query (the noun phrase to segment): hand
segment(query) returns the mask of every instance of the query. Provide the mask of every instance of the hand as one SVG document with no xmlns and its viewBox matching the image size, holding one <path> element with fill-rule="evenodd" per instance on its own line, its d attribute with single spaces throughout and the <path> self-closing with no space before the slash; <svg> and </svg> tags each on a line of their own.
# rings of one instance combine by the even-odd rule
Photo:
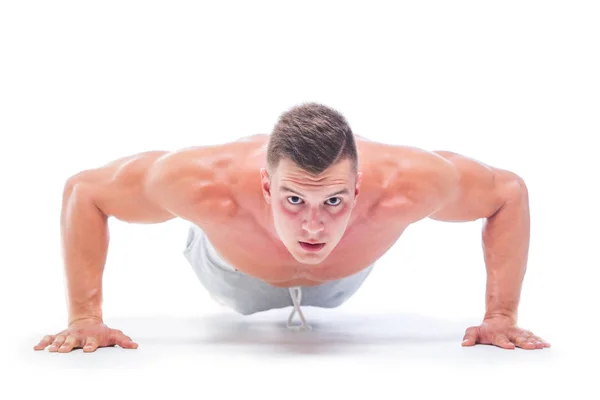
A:
<svg viewBox="0 0 600 400">
<path fill-rule="evenodd" d="M 115 345 L 128 349 L 135 349 L 139 346 L 129 337 L 124 335 L 122 331 L 109 328 L 103 323 L 96 319 L 79 320 L 71 324 L 68 329 L 62 331 L 55 335 L 46 335 L 33 350 L 44 350 L 47 346 L 51 344 L 49 351 L 54 352 L 67 353 L 73 349 L 82 348 L 84 352 L 93 352 L 99 347 L 111 347 Z"/>
<path fill-rule="evenodd" d="M 480 326 L 472 326 L 467 329 L 461 346 L 472 346 L 478 343 L 494 345 L 506 349 L 513 349 L 517 346 L 524 349 L 542 349 L 546 347 L 551 347 L 549 343 L 536 336 L 530 331 L 517 327 L 513 319 L 501 316 L 503 317 L 486 317 Z"/>
</svg>

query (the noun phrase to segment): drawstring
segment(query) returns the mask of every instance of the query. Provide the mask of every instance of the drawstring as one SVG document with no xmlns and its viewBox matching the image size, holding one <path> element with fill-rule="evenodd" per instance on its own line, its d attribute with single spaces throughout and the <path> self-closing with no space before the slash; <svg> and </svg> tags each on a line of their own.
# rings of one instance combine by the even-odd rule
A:
<svg viewBox="0 0 600 400">
<path fill-rule="evenodd" d="M 312 329 L 310 325 L 307 324 L 303 314 L 300 308 L 302 294 L 300 285 L 295 287 L 290 287 L 289 290 L 292 300 L 294 306 L 294 310 L 292 310 L 291 314 L 288 319 L 288 323 L 287 325 L 289 329 L 302 330 L 309 331 Z M 297 311 L 302 323 L 301 325 L 291 325 L 292 319 Z"/>
</svg>

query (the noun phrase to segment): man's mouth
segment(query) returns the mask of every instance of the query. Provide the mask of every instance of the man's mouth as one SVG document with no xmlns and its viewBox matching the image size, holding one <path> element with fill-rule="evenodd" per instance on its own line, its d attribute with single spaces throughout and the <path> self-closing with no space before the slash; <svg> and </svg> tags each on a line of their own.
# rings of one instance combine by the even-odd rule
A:
<svg viewBox="0 0 600 400">
<path fill-rule="evenodd" d="M 302 248 L 309 251 L 317 251 L 324 247 L 325 243 L 313 243 L 303 242 L 299 242 Z"/>
</svg>

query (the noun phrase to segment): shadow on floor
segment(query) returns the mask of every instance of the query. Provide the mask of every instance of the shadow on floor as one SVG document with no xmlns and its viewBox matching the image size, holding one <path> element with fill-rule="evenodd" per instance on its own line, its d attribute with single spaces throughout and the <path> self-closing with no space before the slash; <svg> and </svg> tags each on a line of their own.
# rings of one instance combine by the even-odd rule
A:
<svg viewBox="0 0 600 400">
<path fill-rule="evenodd" d="M 115 318 L 105 321 L 110 326 L 122 330 L 140 343 L 174 345 L 197 345 L 248 346 L 274 349 L 280 352 L 319 353 L 343 352 L 351 348 L 398 345 L 425 345 L 445 342 L 459 347 L 466 328 L 476 321 L 448 321 L 407 314 L 383 314 L 341 313 L 337 311 L 306 307 L 304 313 L 313 330 L 307 332 L 290 330 L 286 324 L 291 309 L 274 310 L 247 316 L 242 316 L 226 310 L 222 312 L 191 318 L 156 317 L 148 318 Z M 297 315 L 293 323 L 299 322 Z"/>
</svg>

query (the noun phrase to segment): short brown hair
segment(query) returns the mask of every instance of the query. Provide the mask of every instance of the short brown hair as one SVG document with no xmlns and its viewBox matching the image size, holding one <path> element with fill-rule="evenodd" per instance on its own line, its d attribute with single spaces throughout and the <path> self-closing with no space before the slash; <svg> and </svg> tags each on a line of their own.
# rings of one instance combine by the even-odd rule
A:
<svg viewBox="0 0 600 400">
<path fill-rule="evenodd" d="M 334 109 L 318 103 L 308 102 L 295 106 L 281 114 L 270 135 L 267 154 L 267 165 L 270 171 L 274 171 L 282 158 L 292 161 L 300 168 L 313 175 L 318 175 L 331 166 L 345 159 L 349 159 L 351 164 L 353 173 L 357 174 L 358 164 L 358 158 L 354 135 L 344 116 Z"/>
</svg>

